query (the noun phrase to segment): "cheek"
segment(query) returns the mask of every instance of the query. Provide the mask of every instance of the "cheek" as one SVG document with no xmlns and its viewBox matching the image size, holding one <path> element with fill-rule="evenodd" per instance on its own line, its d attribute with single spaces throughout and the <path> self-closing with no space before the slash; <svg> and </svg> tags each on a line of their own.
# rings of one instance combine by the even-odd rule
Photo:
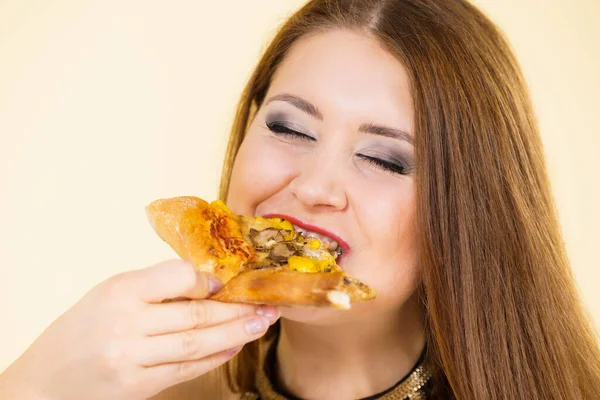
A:
<svg viewBox="0 0 600 400">
<path fill-rule="evenodd" d="M 414 184 L 412 180 L 401 181 L 397 186 L 387 186 L 382 190 L 386 193 L 381 193 L 359 202 L 366 207 L 357 210 L 364 235 L 364 251 L 361 251 L 353 264 L 357 263 L 361 273 L 365 274 L 364 279 L 375 287 L 379 291 L 380 302 L 397 304 L 406 301 L 415 291 L 420 281 L 420 271 L 418 263 L 418 245 L 415 215 L 416 209 Z"/>
<path fill-rule="evenodd" d="M 285 186 L 294 175 L 297 165 L 293 162 L 294 158 L 286 155 L 285 151 L 273 149 L 273 145 L 262 137 L 249 132 L 238 153 L 232 172 L 228 196 L 226 202 L 233 211 L 239 214 L 253 215 L 258 204 L 271 196 Z"/>
</svg>

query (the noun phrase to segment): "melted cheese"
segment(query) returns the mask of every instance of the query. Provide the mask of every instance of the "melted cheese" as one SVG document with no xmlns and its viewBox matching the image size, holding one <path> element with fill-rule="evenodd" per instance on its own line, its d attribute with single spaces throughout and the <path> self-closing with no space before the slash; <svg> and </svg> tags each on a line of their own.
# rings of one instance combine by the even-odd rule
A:
<svg viewBox="0 0 600 400">
<path fill-rule="evenodd" d="M 291 232 L 283 238 L 286 240 L 292 240 L 295 235 L 295 231 L 291 222 L 276 217 L 274 218 L 268 218 L 256 217 L 253 226 L 256 230 L 261 230 L 265 229 L 269 227 L 279 230 L 285 230 Z"/>
<path fill-rule="evenodd" d="M 322 245 L 321 240 L 313 238 L 308 241 L 304 250 L 304 256 L 293 256 L 288 259 L 288 266 L 290 269 L 305 273 L 314 273 L 325 272 L 326 269 L 337 269 L 337 266 L 335 262 L 335 257 L 328 252 L 321 249 Z"/>
<path fill-rule="evenodd" d="M 313 259 L 306 257 L 297 256 L 293 256 L 288 259 L 288 265 L 290 269 L 305 273 L 313 273 L 324 272 L 327 267 L 331 268 L 332 264 L 331 260 L 319 260 Z"/>
</svg>

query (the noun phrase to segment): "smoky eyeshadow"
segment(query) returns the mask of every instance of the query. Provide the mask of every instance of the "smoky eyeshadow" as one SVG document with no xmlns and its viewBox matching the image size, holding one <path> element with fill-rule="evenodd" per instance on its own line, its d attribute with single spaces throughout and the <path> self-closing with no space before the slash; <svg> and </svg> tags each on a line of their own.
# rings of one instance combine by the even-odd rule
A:
<svg viewBox="0 0 600 400">
<path fill-rule="evenodd" d="M 359 154 L 363 156 L 381 159 L 386 162 L 401 166 L 406 169 L 409 173 L 413 171 L 414 167 L 414 157 L 412 154 L 408 154 L 407 155 L 408 151 L 403 151 L 394 149 L 386 148 L 386 151 L 380 150 L 373 150 L 375 149 L 359 151 Z"/>
<path fill-rule="evenodd" d="M 275 111 L 267 114 L 265 118 L 265 121 L 267 125 L 275 123 L 291 123 L 289 116 L 285 113 L 281 111 Z"/>
<path fill-rule="evenodd" d="M 294 122 L 294 118 L 292 118 L 284 112 L 280 111 L 275 111 L 267 114 L 265 118 L 265 124 L 270 130 L 275 125 L 281 125 L 288 129 L 307 135 L 312 136 L 311 132 L 307 129 L 298 123 Z"/>
<path fill-rule="evenodd" d="M 407 150 L 405 151 L 393 148 L 398 146 L 382 146 L 380 144 L 373 148 L 367 148 L 356 153 L 369 157 L 379 158 L 387 162 L 396 164 L 405 167 L 408 171 L 412 171 L 414 167 L 414 156 Z M 276 124 L 280 124 L 289 129 L 297 131 L 303 134 L 309 134 L 309 130 L 294 122 L 294 118 L 290 117 L 289 113 L 279 110 L 271 111 L 265 116 L 265 123 L 268 128 Z"/>
</svg>

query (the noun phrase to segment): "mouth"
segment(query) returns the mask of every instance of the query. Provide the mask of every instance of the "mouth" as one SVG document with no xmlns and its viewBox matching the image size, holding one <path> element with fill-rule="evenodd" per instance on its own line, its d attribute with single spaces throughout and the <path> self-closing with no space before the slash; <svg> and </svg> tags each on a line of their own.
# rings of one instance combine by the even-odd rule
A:
<svg viewBox="0 0 600 400">
<path fill-rule="evenodd" d="M 302 234 L 306 238 L 314 238 L 319 240 L 327 249 L 331 254 L 335 256 L 338 264 L 342 256 L 350 254 L 350 247 L 341 237 L 318 226 L 307 224 L 293 217 L 282 214 L 265 214 L 263 218 L 282 218 L 292 223 L 295 231 Z"/>
</svg>

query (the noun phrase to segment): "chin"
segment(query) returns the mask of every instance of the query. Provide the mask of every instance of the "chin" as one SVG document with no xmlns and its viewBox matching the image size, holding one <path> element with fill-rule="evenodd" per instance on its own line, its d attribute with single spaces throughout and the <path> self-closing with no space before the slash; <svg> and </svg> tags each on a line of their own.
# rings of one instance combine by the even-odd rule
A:
<svg viewBox="0 0 600 400">
<path fill-rule="evenodd" d="M 331 326 L 341 323 L 346 323 L 354 321 L 358 322 L 364 319 L 365 312 L 372 308 L 374 302 L 360 304 L 353 304 L 351 310 L 345 310 L 333 308 L 298 308 L 280 307 L 281 318 L 290 321 L 311 325 Z"/>
<path fill-rule="evenodd" d="M 280 309 L 281 313 L 281 317 L 285 319 L 297 322 L 308 323 L 317 323 L 326 321 L 331 319 L 337 313 L 343 312 L 343 310 L 330 309 L 318 308 L 296 308 L 282 307 Z"/>
</svg>

